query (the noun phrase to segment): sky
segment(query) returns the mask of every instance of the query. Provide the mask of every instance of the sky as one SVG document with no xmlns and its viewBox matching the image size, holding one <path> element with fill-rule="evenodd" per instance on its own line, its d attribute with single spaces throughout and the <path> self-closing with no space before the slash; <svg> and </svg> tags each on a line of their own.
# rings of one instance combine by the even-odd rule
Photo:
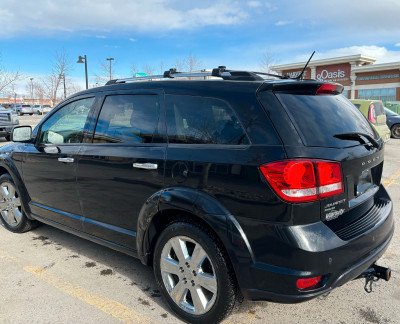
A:
<svg viewBox="0 0 400 324">
<path fill-rule="evenodd" d="M 377 63 L 400 61 L 400 0 L 340 0 L 332 1 L 310 0 L 283 0 L 277 1 L 251 0 L 126 0 L 122 1 L 100 0 L 22 0 L 16 1 L 0 0 L 0 43 L 1 65 L 8 70 L 19 70 L 25 77 L 16 84 L 17 91 L 24 92 L 30 77 L 40 80 L 50 73 L 57 52 L 65 51 L 71 60 L 73 69 L 67 76 L 67 81 L 76 83 L 84 87 L 84 65 L 75 63 L 80 55 L 87 55 L 89 83 L 94 84 L 96 75 L 104 75 L 100 64 L 110 57 L 114 58 L 113 74 L 119 77 L 130 77 L 132 64 L 136 65 L 138 72 L 144 72 L 145 66 L 151 66 L 157 74 L 161 64 L 165 71 L 174 65 L 177 59 L 183 59 L 192 54 L 200 63 L 198 68 L 211 68 L 224 65 L 232 69 L 259 70 L 263 54 L 269 52 L 276 64 L 306 61 L 312 52 L 316 50 L 315 59 L 356 54 L 363 54 L 377 58 Z"/>
</svg>

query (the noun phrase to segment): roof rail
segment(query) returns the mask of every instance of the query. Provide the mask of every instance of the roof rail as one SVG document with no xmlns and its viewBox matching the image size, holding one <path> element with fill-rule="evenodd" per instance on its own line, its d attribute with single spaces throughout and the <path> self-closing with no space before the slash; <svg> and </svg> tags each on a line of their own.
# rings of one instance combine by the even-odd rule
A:
<svg viewBox="0 0 400 324">
<path fill-rule="evenodd" d="M 149 80 L 147 81 L 164 79 L 187 78 L 210 77 L 218 77 L 224 80 L 250 81 L 254 81 L 265 80 L 260 75 L 270 76 L 280 78 L 282 79 L 289 78 L 288 76 L 283 76 L 279 75 L 260 72 L 245 71 L 227 70 L 225 66 L 220 66 L 217 68 L 215 68 L 210 71 L 192 72 L 179 72 L 174 68 L 169 69 L 171 70 L 166 71 L 161 75 L 156 75 L 136 77 L 111 80 L 105 84 L 108 85 L 123 83 L 142 81 Z"/>
</svg>

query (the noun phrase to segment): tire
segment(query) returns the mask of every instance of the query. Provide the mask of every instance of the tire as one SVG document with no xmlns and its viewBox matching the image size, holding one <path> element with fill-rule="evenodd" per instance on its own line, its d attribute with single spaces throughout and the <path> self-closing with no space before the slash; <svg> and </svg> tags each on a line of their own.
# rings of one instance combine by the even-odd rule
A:
<svg viewBox="0 0 400 324">
<path fill-rule="evenodd" d="M 155 246 L 153 265 L 156 280 L 165 299 L 175 314 L 184 321 L 191 323 L 219 323 L 233 310 L 237 295 L 237 286 L 233 270 L 227 256 L 220 244 L 208 230 L 197 224 L 182 222 L 175 222 L 168 226 L 161 234 Z M 183 258 L 182 247 L 186 247 L 187 257 Z"/>
<path fill-rule="evenodd" d="M 0 176 L 0 197 L 0 221 L 4 226 L 8 230 L 15 233 L 23 233 L 28 231 L 32 229 L 38 225 L 38 222 L 28 219 L 22 209 L 21 204 L 20 198 L 19 191 L 14 182 L 12 178 L 9 174 L 4 174 Z"/>
<path fill-rule="evenodd" d="M 37 115 L 41 115 L 41 112 L 39 111 L 37 111 Z"/>
<path fill-rule="evenodd" d="M 28 114 L 31 116 L 34 114 L 32 113 Z"/>
<path fill-rule="evenodd" d="M 393 138 L 400 139 L 400 124 L 396 124 L 391 127 L 391 134 Z"/>
<path fill-rule="evenodd" d="M 7 141 L 11 141 L 11 135 L 6 135 L 5 138 Z"/>
</svg>

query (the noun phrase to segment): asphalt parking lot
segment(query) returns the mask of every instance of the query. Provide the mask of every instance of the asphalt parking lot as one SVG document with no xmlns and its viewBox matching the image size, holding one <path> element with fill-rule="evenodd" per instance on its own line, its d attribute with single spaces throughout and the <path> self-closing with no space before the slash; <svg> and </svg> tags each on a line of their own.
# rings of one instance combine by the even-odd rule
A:
<svg viewBox="0 0 400 324">
<path fill-rule="evenodd" d="M 144 266 L 138 260 L 56 229 L 45 224 L 32 231 L 24 234 L 13 234 L 0 227 L 0 323 L 59 323 L 63 322 L 96 323 L 175 323 L 179 322 L 169 309 L 161 297 L 154 279 L 152 269 Z M 400 323 L 400 230 L 397 224 L 392 243 L 379 263 L 392 268 L 392 279 L 389 283 L 380 281 L 371 294 L 364 293 L 364 280 L 353 281 L 335 290 L 330 294 L 302 304 L 290 305 L 245 301 L 237 307 L 225 323 L 396 323 Z M 383 181 L 393 200 L 395 221 L 400 225 L 400 140 L 391 139 L 386 145 Z M 19 116 L 21 125 L 35 125 L 43 116 Z M 6 144 L 5 139 L 0 139 L 0 145 Z"/>
</svg>

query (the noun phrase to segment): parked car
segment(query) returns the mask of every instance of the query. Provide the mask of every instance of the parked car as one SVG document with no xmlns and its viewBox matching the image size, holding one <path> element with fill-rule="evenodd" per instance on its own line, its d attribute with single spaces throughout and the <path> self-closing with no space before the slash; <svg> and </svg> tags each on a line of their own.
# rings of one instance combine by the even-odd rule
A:
<svg viewBox="0 0 400 324">
<path fill-rule="evenodd" d="M 5 137 L 7 141 L 10 141 L 11 137 L 11 132 L 14 126 L 15 126 L 19 125 L 19 121 L 17 117 L 17 115 L 14 111 L 7 108 L 1 107 L 0 108 L 0 137 Z"/>
<path fill-rule="evenodd" d="M 385 142 L 390 139 L 390 130 L 386 124 L 386 116 L 383 105 L 381 100 L 371 100 L 351 99 L 350 101 L 354 104 L 371 123 Z"/>
<path fill-rule="evenodd" d="M 385 109 L 386 117 L 386 121 L 387 125 L 391 132 L 391 136 L 394 138 L 399 139 L 400 137 L 400 115 L 386 108 Z"/>
<path fill-rule="evenodd" d="M 17 105 L 16 108 L 17 114 L 21 116 L 26 114 L 33 115 L 34 112 L 32 106 L 27 104 Z"/>
<path fill-rule="evenodd" d="M 251 300 L 265 300 L 288 303 L 296 303 L 323 295 L 353 279 L 362 277 L 368 281 L 379 278 L 390 280 L 390 269 L 375 265 L 388 246 L 394 231 L 392 202 L 381 181 L 384 156 L 383 141 L 369 122 L 342 94 L 342 85 L 318 81 L 293 79 L 265 80 L 255 72 L 229 71 L 221 67 L 208 74 L 217 80 L 203 80 L 205 74 L 165 72 L 166 80 L 142 81 L 150 77 L 115 80 L 102 87 L 93 88 L 71 96 L 56 106 L 33 130 L 28 126 L 15 127 L 12 137 L 15 143 L 0 149 L 1 222 L 11 232 L 25 232 L 43 222 L 138 258 L 143 264 L 153 266 L 156 281 L 167 303 L 180 318 L 190 323 L 213 323 L 221 321 L 232 309 L 239 293 Z M 193 80 L 170 80 L 188 76 Z"/>
<path fill-rule="evenodd" d="M 39 115 L 46 114 L 51 111 L 52 107 L 49 105 L 33 105 L 33 109 L 34 113 Z"/>
</svg>

